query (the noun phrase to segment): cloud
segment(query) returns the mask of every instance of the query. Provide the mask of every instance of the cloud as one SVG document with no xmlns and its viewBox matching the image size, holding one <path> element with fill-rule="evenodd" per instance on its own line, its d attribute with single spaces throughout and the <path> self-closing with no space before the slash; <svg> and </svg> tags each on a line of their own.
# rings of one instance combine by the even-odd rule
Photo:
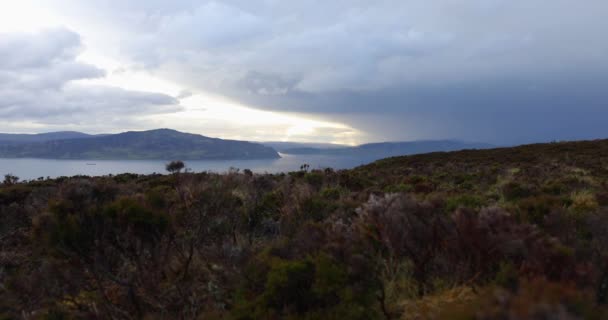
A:
<svg viewBox="0 0 608 320">
<path fill-rule="evenodd" d="M 5 121 L 28 121 L 41 124 L 51 124 L 56 123 L 85 125 L 114 118 L 176 112 L 182 110 L 175 98 L 163 94 L 133 91 L 112 87 L 81 84 L 79 80 L 93 79 L 104 77 L 107 72 L 92 65 L 80 62 L 77 59 L 82 47 L 79 35 L 66 29 L 50 29 L 35 33 L 0 34 L 0 117 Z"/>
<path fill-rule="evenodd" d="M 48 30 L 42 34 L 34 34 L 20 33 L 8 34 L 4 33 L 0 35 L 0 68 L 3 70 L 13 70 L 34 69 L 47 67 L 58 61 L 65 60 L 69 61 L 74 59 L 80 48 L 80 37 L 75 33 L 60 29 Z"/>
<path fill-rule="evenodd" d="M 129 1 L 111 0 L 95 3 L 72 0 L 54 0 L 48 6 L 76 25 L 95 50 L 124 62 L 131 68 L 141 68 L 159 77 L 176 82 L 193 93 L 209 92 L 258 109 L 305 114 L 314 118 L 343 123 L 366 133 L 368 140 L 395 140 L 417 138 L 453 138 L 504 143 L 608 136 L 608 128 L 598 120 L 608 116 L 606 85 L 608 81 L 608 43 L 606 39 L 608 2 L 601 0 L 578 2 L 567 0 L 543 1 L 472 0 L 404 1 L 381 0 L 372 2 L 360 0 L 314 1 L 233 0 L 221 1 Z M 58 50 L 48 44 L 40 51 L 60 57 L 74 55 L 68 45 L 59 46 L 70 50 Z M 37 65 L 41 59 L 15 56 L 8 59 L 10 65 Z M 80 68 L 80 72 L 65 72 L 64 78 L 93 77 L 95 72 Z M 73 37 L 56 35 L 53 43 L 74 43 Z"/>
<path fill-rule="evenodd" d="M 0 34 L 0 79 L 3 90 L 42 90 L 50 88 L 57 89 L 69 81 L 76 80 L 101 77 L 105 75 L 104 71 L 88 64 L 80 63 L 75 60 L 81 48 L 79 36 L 75 33 L 62 29 L 53 29 L 35 34 L 20 33 L 8 34 Z"/>
<path fill-rule="evenodd" d="M 176 97 L 176 99 L 184 99 L 192 96 L 194 94 L 189 90 L 182 90 Z"/>
<path fill-rule="evenodd" d="M 416 84 L 468 80 L 500 73 L 512 73 L 527 69 L 548 70 L 562 67 L 563 63 L 586 62 L 606 63 L 602 54 L 608 45 L 602 38 L 603 30 L 608 24 L 602 18 L 608 7 L 604 1 L 592 0 L 580 6 L 568 0 L 553 1 L 549 10 L 545 10 L 544 1 L 515 2 L 499 1 L 438 1 L 430 4 L 425 0 L 403 2 L 381 1 L 373 5 L 358 1 L 337 1 L 329 4 L 312 1 L 293 1 L 288 6 L 272 1 L 224 1 L 182 1 L 178 4 L 130 4 L 126 13 L 117 9 L 107 13 L 127 35 L 130 41 L 123 41 L 124 54 L 142 63 L 153 65 L 162 70 L 163 66 L 183 67 L 187 81 L 210 86 L 219 80 L 229 86 L 235 86 L 252 73 L 272 74 L 296 81 L 293 88 L 308 93 L 320 93 L 339 90 L 382 89 L 397 83 Z M 132 37 L 128 30 L 134 31 L 144 37 Z"/>
</svg>

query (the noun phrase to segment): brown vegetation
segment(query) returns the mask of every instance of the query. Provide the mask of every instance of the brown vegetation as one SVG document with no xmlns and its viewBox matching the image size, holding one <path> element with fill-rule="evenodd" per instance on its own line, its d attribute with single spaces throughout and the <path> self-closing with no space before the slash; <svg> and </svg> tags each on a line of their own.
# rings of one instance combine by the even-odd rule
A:
<svg viewBox="0 0 608 320">
<path fill-rule="evenodd" d="M 23 182 L 11 176 L 0 185 L 0 319 L 59 319 L 82 318 L 117 319 L 383 319 L 604 319 L 608 292 L 608 141 L 584 142 L 543 144 L 501 149 L 430 154 L 386 159 L 351 170 L 310 170 L 309 166 L 288 174 L 268 175 L 236 170 L 223 174 L 181 172 L 182 166 L 170 166 L 175 175 L 124 175 L 100 177 L 75 177 Z"/>
</svg>

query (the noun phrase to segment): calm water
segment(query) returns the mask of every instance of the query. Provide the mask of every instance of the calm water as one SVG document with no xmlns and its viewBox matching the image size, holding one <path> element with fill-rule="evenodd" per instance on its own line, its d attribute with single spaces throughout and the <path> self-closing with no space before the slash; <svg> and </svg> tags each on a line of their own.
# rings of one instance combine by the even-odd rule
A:
<svg viewBox="0 0 608 320">
<path fill-rule="evenodd" d="M 165 165 L 168 161 L 156 160 L 61 160 L 39 159 L 0 159 L 0 179 L 6 174 L 12 174 L 17 176 L 22 180 L 31 180 L 40 177 L 52 177 L 80 175 L 96 176 L 112 174 L 129 173 L 148 174 L 155 173 L 165 173 Z M 311 168 L 323 168 L 346 169 L 371 162 L 378 158 L 372 156 L 363 158 L 359 157 L 306 155 L 282 155 L 282 159 L 258 160 L 237 160 L 221 161 L 211 160 L 185 161 L 186 167 L 195 172 L 209 171 L 214 172 L 225 172 L 232 168 L 249 169 L 257 173 L 273 173 L 293 171 L 299 170 L 302 164 L 309 164 Z"/>
</svg>

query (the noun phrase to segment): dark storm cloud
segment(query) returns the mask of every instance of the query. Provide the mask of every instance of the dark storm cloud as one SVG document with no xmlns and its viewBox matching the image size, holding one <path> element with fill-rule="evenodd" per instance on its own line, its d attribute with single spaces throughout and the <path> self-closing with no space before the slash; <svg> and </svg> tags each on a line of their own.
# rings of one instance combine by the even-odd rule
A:
<svg viewBox="0 0 608 320">
<path fill-rule="evenodd" d="M 557 72 L 539 75 L 523 73 L 517 76 L 503 79 L 493 78 L 446 84 L 422 84 L 363 91 L 349 90 L 319 93 L 309 93 L 298 90 L 288 90 L 289 84 L 279 79 L 271 80 L 248 81 L 248 89 L 234 95 L 255 105 L 261 105 L 274 110 L 288 110 L 321 114 L 348 122 L 358 128 L 373 133 L 379 130 L 387 135 L 375 135 L 375 139 L 386 139 L 391 137 L 417 139 L 428 137 L 451 138 L 457 134 L 461 139 L 510 143 L 566 139 L 587 139 L 608 136 L 607 127 L 603 124 L 608 115 L 608 73 L 598 70 Z M 287 92 L 279 95 L 260 94 L 253 84 L 261 84 L 277 92 Z"/>
<path fill-rule="evenodd" d="M 159 113 L 173 112 L 179 110 L 178 101 L 172 97 L 163 94 L 139 92 L 110 87 L 75 84 L 74 80 L 94 79 L 105 76 L 105 71 L 94 66 L 77 61 L 76 58 L 81 50 L 81 43 L 79 35 L 66 29 L 50 29 L 38 33 L 28 34 L 17 33 L 0 35 L 0 116 L 4 121 L 11 120 L 21 121 L 26 120 L 42 123 L 62 122 L 66 124 L 102 121 L 110 115 L 115 116 L 145 115 Z"/>
<path fill-rule="evenodd" d="M 393 140 L 413 138 L 457 138 L 504 143 L 608 136 L 608 127 L 601 123 L 608 115 L 606 87 L 608 83 L 608 19 L 608 1 L 539 0 L 517 1 L 498 0 L 324 1 L 168 1 L 126 1 L 110 0 L 95 4 L 72 0 L 56 0 L 66 15 L 78 16 L 91 25 L 91 35 L 107 33 L 105 48 L 118 47 L 119 54 L 133 65 L 178 82 L 193 92 L 205 91 L 223 95 L 256 108 L 309 114 L 314 117 L 346 123 L 366 132 L 371 139 Z"/>
</svg>

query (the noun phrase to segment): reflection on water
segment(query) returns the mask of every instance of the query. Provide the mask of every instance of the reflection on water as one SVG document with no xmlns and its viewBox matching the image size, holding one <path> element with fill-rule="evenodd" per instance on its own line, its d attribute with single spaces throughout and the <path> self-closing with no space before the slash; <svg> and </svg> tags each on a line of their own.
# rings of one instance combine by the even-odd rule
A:
<svg viewBox="0 0 608 320">
<path fill-rule="evenodd" d="M 62 160 L 40 159 L 0 159 L 0 172 L 2 176 L 9 173 L 17 176 L 24 180 L 31 180 L 40 177 L 52 177 L 80 175 L 96 176 L 112 174 L 129 173 L 147 174 L 156 173 L 165 173 L 165 165 L 167 161 L 157 160 Z M 371 162 L 379 158 L 371 156 L 362 158 L 358 157 L 310 155 L 288 155 L 282 154 L 280 159 L 256 160 L 197 160 L 185 161 L 186 167 L 195 172 L 209 171 L 214 172 L 225 172 L 232 168 L 249 169 L 257 173 L 274 173 L 294 171 L 298 170 L 302 164 L 309 164 L 311 169 L 322 168 L 347 169 Z"/>
</svg>

